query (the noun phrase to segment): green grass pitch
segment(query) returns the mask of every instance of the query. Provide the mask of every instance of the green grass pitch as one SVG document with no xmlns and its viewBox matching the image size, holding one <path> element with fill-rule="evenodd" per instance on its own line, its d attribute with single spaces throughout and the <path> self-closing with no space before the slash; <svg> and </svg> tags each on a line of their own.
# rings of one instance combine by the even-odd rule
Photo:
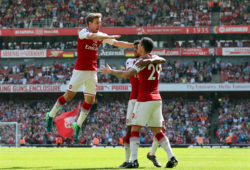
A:
<svg viewBox="0 0 250 170">
<path fill-rule="evenodd" d="M 34 169 L 41 170 L 46 169 L 83 170 L 90 169 L 88 170 L 101 169 L 120 169 L 116 167 L 124 161 L 124 148 L 0 148 L 0 170 L 11 169 Z M 245 170 L 250 169 L 250 149 L 238 149 L 234 148 L 230 149 L 201 149 L 195 148 L 191 149 L 185 148 L 174 148 L 173 151 L 179 161 L 179 165 L 173 169 L 180 170 L 232 170 Z M 139 169 L 160 169 L 153 166 L 151 162 L 147 160 L 146 155 L 150 148 L 139 148 L 138 160 L 140 165 Z M 158 148 L 157 157 L 161 164 L 165 167 L 167 160 L 167 156 L 162 148 Z"/>
</svg>

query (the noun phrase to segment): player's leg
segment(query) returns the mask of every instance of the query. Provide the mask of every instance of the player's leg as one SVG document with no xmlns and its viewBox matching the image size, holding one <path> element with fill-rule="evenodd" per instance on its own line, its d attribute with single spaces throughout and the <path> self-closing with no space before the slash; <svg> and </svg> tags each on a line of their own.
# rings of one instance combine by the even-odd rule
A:
<svg viewBox="0 0 250 170">
<path fill-rule="evenodd" d="M 157 167 L 161 167 L 161 165 L 158 161 L 155 154 L 157 149 L 159 145 L 159 144 L 158 140 L 154 137 L 153 136 L 153 140 L 150 152 L 147 154 L 147 158 L 152 161 L 155 166 Z M 165 132 L 165 125 L 164 121 L 163 121 L 162 126 L 162 131 Z M 163 120 L 164 120 L 163 116 L 162 115 L 161 120 Z"/>
<path fill-rule="evenodd" d="M 152 129 L 154 136 L 157 140 L 158 142 L 166 152 L 168 156 L 168 160 L 169 160 L 166 166 L 166 167 L 170 168 L 175 166 L 179 163 L 178 162 L 175 158 L 171 148 L 170 143 L 168 139 L 165 135 L 162 130 L 164 120 L 162 114 L 162 101 L 153 101 L 152 103 L 154 110 L 153 110 L 150 118 L 148 124 Z"/>
<path fill-rule="evenodd" d="M 87 117 L 95 100 L 95 96 L 94 95 L 84 94 L 84 97 L 85 99 L 81 107 L 80 114 L 78 118 L 76 123 L 73 123 L 74 137 L 75 142 L 78 142 L 78 138 L 80 131 L 81 128 L 83 123 Z"/>
<path fill-rule="evenodd" d="M 51 111 L 47 113 L 46 114 L 46 127 L 48 132 L 50 132 L 52 131 L 53 119 L 54 118 L 56 114 L 64 104 L 72 99 L 76 94 L 79 88 L 81 87 L 83 79 L 81 79 L 81 72 L 77 70 L 74 70 L 71 78 L 68 87 L 67 91 L 63 94 L 65 95 L 60 96 L 54 105 Z"/>
<path fill-rule="evenodd" d="M 84 121 L 88 115 L 88 112 L 89 114 L 91 108 L 94 103 L 95 99 L 95 96 L 94 95 L 84 94 L 84 97 L 85 99 L 81 107 L 80 114 L 79 118 L 78 116 L 77 124 L 80 128 L 81 127 Z"/>
<path fill-rule="evenodd" d="M 153 136 L 153 140 L 150 152 L 149 151 L 149 155 L 155 155 L 157 149 L 159 145 L 159 144 L 156 138 L 154 137 Z"/>
<path fill-rule="evenodd" d="M 154 137 L 153 136 L 153 140 L 150 152 L 149 153 L 148 151 L 147 158 L 153 162 L 154 166 L 159 167 L 161 167 L 161 165 L 158 161 L 155 155 L 157 149 L 159 145 L 158 140 Z"/>
<path fill-rule="evenodd" d="M 68 90 L 63 94 L 65 95 L 60 96 L 57 100 L 50 112 L 46 113 L 46 127 L 48 132 L 51 132 L 52 130 L 53 123 L 53 119 L 58 111 L 62 108 L 65 103 L 71 100 L 72 100 L 72 99 L 76 94 L 76 92 L 68 91 Z"/>
<path fill-rule="evenodd" d="M 153 133 L 155 137 L 158 141 L 159 143 L 166 152 L 168 156 L 168 161 L 166 165 L 166 168 L 170 168 L 175 167 L 178 163 L 178 162 L 174 155 L 168 138 L 162 131 L 161 127 L 157 128 L 156 126 L 156 128 L 152 128 Z"/>
<path fill-rule="evenodd" d="M 80 114 L 76 123 L 73 123 L 74 135 L 74 139 L 77 143 L 78 141 L 78 139 L 79 133 L 83 123 L 87 117 L 89 113 L 91 108 L 95 101 L 95 97 L 97 88 L 97 75 L 96 71 L 85 71 L 84 74 L 85 78 L 86 76 L 86 81 L 84 81 L 84 101 L 81 107 Z"/>
<path fill-rule="evenodd" d="M 131 130 L 131 126 L 128 126 L 127 129 L 127 131 L 124 142 L 125 152 L 125 162 L 129 162 L 130 158 L 130 144 Z"/>
<path fill-rule="evenodd" d="M 131 130 L 131 126 L 127 126 L 126 130 L 126 134 L 124 140 L 125 157 L 125 161 L 118 167 L 122 168 L 126 167 L 129 163 L 130 159 L 130 152 L 131 154 L 130 149 L 130 142 Z"/>
<path fill-rule="evenodd" d="M 125 157 L 125 162 L 124 162 L 118 167 L 123 167 L 127 166 L 130 160 L 130 144 L 131 128 L 131 124 L 132 116 L 134 108 L 136 101 L 136 99 L 133 99 L 129 100 L 127 109 L 126 120 L 126 124 L 127 128 L 126 133 L 124 140 Z"/>
<path fill-rule="evenodd" d="M 139 134 L 141 127 L 139 126 L 132 126 L 131 131 L 130 143 L 131 155 L 131 162 L 124 168 L 137 168 L 139 167 L 138 158 L 138 150 L 140 142 Z"/>
<path fill-rule="evenodd" d="M 131 156 L 131 162 L 124 168 L 137 168 L 139 167 L 138 158 L 138 150 L 140 142 L 139 134 L 141 127 L 146 126 L 146 125 L 148 121 L 151 110 L 151 106 L 146 103 L 148 102 L 136 102 L 134 108 L 131 120 L 132 129 L 131 130 L 130 144 Z"/>
</svg>

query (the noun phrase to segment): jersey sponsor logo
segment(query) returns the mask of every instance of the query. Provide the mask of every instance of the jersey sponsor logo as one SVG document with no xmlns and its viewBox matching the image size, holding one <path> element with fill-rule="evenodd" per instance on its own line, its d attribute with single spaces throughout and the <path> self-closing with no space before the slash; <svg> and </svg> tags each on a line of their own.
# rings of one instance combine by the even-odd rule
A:
<svg viewBox="0 0 250 170">
<path fill-rule="evenodd" d="M 98 45 L 95 43 L 93 43 L 92 46 L 91 46 L 87 44 L 86 43 L 85 49 L 90 50 L 92 50 L 97 51 L 98 49 Z"/>
</svg>

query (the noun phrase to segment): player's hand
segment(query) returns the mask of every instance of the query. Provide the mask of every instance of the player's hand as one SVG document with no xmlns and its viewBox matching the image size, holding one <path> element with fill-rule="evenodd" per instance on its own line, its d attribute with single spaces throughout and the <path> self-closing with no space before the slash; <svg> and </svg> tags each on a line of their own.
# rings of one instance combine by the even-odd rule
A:
<svg viewBox="0 0 250 170">
<path fill-rule="evenodd" d="M 121 35 L 112 35 L 108 36 L 111 37 L 108 39 L 116 39 L 121 37 Z"/>
<path fill-rule="evenodd" d="M 111 68 L 107 63 L 106 66 L 106 67 L 102 65 L 101 68 L 100 72 L 103 74 L 110 74 L 112 69 Z"/>
<path fill-rule="evenodd" d="M 136 65 L 140 68 L 144 67 L 150 63 L 150 59 L 142 59 L 144 60 L 140 60 Z"/>
</svg>

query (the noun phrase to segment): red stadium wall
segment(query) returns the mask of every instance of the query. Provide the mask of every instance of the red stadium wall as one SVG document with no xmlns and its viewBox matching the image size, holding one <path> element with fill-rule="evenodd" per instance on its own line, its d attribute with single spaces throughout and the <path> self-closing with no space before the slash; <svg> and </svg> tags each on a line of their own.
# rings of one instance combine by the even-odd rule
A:
<svg viewBox="0 0 250 170">
<path fill-rule="evenodd" d="M 100 31 L 104 32 L 108 34 L 132 35 L 149 35 L 156 34 L 160 35 L 171 34 L 249 34 L 250 32 L 250 26 L 248 25 L 244 25 L 240 26 L 224 26 L 202 27 L 143 27 L 133 28 L 135 27 L 127 28 L 102 28 Z M 57 28 L 55 29 L 0 29 L 0 36 L 76 36 L 81 28 L 77 28 L 61 29 Z"/>
</svg>

